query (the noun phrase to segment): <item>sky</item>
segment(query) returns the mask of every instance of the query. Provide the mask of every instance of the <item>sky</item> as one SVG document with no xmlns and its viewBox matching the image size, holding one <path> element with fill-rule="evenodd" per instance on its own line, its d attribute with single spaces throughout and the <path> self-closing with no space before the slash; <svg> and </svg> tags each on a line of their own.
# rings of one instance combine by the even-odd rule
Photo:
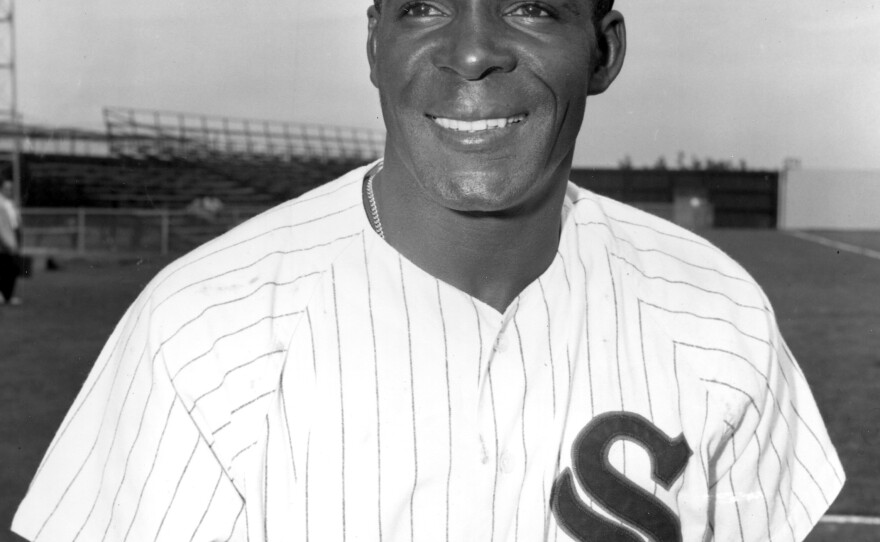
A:
<svg viewBox="0 0 880 542">
<path fill-rule="evenodd" d="M 638 166 L 652 165 L 660 155 L 673 163 L 679 151 L 701 158 L 744 160 L 752 167 L 779 168 L 786 158 L 799 158 L 805 169 L 880 169 L 880 0 L 617 0 L 616 8 L 626 16 L 628 53 L 621 75 L 604 95 L 591 98 L 574 157 L 577 166 L 614 166 L 626 155 Z M 367 0 L 88 0 L 17 0 L 15 7 L 19 109 L 27 123 L 101 128 L 101 110 L 105 105 L 383 129 L 377 93 L 370 83 L 365 52 Z"/>
</svg>

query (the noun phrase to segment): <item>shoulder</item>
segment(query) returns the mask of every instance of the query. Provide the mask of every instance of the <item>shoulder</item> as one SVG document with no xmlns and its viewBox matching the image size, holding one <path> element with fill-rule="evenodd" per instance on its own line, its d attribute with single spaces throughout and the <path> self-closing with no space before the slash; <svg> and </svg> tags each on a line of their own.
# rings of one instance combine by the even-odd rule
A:
<svg viewBox="0 0 880 542">
<path fill-rule="evenodd" d="M 168 374 L 175 392 L 203 433 L 219 443 L 216 450 L 220 456 L 235 449 L 261 414 L 276 388 L 293 332 L 303 320 L 312 294 L 335 259 L 361 235 L 364 223 L 360 192 L 363 167 L 255 217 L 171 263 L 151 281 L 140 298 L 150 355 L 156 365 Z"/>
<path fill-rule="evenodd" d="M 236 290 L 247 289 L 271 279 L 283 278 L 284 273 L 298 270 L 316 272 L 328 266 L 337 253 L 363 230 L 360 184 L 365 166 L 289 201 L 263 212 L 181 257 L 162 270 L 145 290 L 155 303 L 181 305 L 212 303 Z"/>
<path fill-rule="evenodd" d="M 767 375 L 776 370 L 774 363 L 781 340 L 771 304 L 762 289 L 742 266 L 706 239 L 673 223 L 630 206 L 576 188 L 574 212 L 584 250 L 595 250 L 589 244 L 602 244 L 605 248 L 608 268 L 617 282 L 619 295 L 630 303 L 645 326 L 675 345 L 678 359 L 693 369 L 693 377 L 705 380 L 729 379 L 729 374 L 738 374 L 749 389 L 762 388 Z"/>
<path fill-rule="evenodd" d="M 598 239 L 604 243 L 612 259 L 626 270 L 625 274 L 641 282 L 649 282 L 657 289 L 673 292 L 687 286 L 692 290 L 708 290 L 716 294 L 716 302 L 709 305 L 720 310 L 755 306 L 765 310 L 769 306 L 762 290 L 745 269 L 720 249 L 704 238 L 669 221 L 636 208 L 573 186 L 569 189 L 569 197 L 575 202 L 573 208 L 574 220 L 579 226 L 581 243 L 590 243 Z"/>
</svg>

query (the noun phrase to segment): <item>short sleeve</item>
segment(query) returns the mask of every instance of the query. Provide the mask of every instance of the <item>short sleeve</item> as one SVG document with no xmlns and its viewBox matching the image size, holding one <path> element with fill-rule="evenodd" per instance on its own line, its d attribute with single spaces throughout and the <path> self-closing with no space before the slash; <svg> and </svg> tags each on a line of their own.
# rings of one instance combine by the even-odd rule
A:
<svg viewBox="0 0 880 542">
<path fill-rule="evenodd" d="M 245 534 L 244 502 L 179 398 L 163 364 L 158 361 L 150 341 L 149 324 L 150 303 L 146 292 L 136 301 L 116 327 L 51 444 L 14 519 L 12 530 L 29 540 L 54 542 L 79 541 L 194 540 L 233 540 Z"/>
<path fill-rule="evenodd" d="M 726 438 L 717 453 L 710 479 L 711 499 L 710 520 L 716 541 L 801 541 L 806 537 L 834 500 L 842 487 L 845 476 L 805 377 L 778 332 L 773 320 L 768 344 L 770 355 L 766 363 L 759 363 L 761 376 L 755 379 L 753 386 L 725 386 L 731 403 L 738 404 L 737 415 L 726 422 Z"/>
</svg>

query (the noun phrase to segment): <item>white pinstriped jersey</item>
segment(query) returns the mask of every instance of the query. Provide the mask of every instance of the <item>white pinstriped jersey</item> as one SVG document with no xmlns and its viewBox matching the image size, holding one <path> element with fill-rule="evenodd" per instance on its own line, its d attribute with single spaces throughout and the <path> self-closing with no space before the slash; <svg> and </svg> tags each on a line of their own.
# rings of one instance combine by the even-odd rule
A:
<svg viewBox="0 0 880 542">
<path fill-rule="evenodd" d="M 551 266 L 502 314 L 412 265 L 372 231 L 361 202 L 364 167 L 261 215 L 172 264 L 153 280 L 119 323 L 58 432 L 16 516 L 13 529 L 31 540 L 46 541 L 455 541 L 680 540 L 801 540 L 839 492 L 844 475 L 802 374 L 779 335 L 768 300 L 746 273 L 708 242 L 659 219 L 569 185 L 559 251 Z"/>
</svg>

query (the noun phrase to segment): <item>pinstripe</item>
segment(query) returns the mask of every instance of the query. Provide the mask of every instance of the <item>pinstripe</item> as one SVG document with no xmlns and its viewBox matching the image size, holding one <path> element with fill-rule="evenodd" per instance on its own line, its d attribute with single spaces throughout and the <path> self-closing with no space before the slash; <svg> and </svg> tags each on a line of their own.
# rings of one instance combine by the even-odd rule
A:
<svg viewBox="0 0 880 542">
<path fill-rule="evenodd" d="M 585 317 L 585 335 L 586 363 L 588 374 L 590 405 L 590 417 L 595 416 L 596 409 L 595 409 L 592 372 L 590 334 L 589 330 L 590 326 L 590 313 L 589 290 L 589 277 L 585 263 L 580 250 L 578 250 L 578 257 L 584 275 L 585 295 L 584 303 Z"/>
<path fill-rule="evenodd" d="M 770 514 L 768 502 L 761 478 L 759 465 L 757 465 L 755 471 L 756 478 L 762 497 L 764 504 L 767 521 L 767 528 L 768 540 L 772 541 L 773 537 L 771 531 Z M 757 432 L 755 435 L 755 441 L 758 448 L 758 456 L 763 457 L 762 447 Z M 780 501 L 783 500 L 780 494 Z"/>
<path fill-rule="evenodd" d="M 341 447 L 341 493 L 342 523 L 341 525 L 343 542 L 346 538 L 346 468 L 345 414 L 344 401 L 344 382 L 342 354 L 342 345 L 338 313 L 335 271 L 335 267 L 331 265 L 331 280 L 332 288 L 334 317 L 336 332 L 336 340 L 338 359 L 339 381 L 340 423 Z"/>
<path fill-rule="evenodd" d="M 826 461 L 831 467 L 830 469 L 838 481 L 842 483 L 842 479 L 833 466 L 828 457 L 827 452 L 821 441 L 815 433 L 812 428 L 800 414 L 795 403 L 790 401 L 790 405 L 797 418 L 801 421 L 803 425 L 815 440 Z"/>
<path fill-rule="evenodd" d="M 236 459 L 246 452 L 251 449 L 259 443 L 259 441 L 255 440 L 243 448 L 239 450 L 236 454 L 234 454 L 230 460 L 230 465 L 236 461 Z"/>
<path fill-rule="evenodd" d="M 798 502 L 799 502 L 807 517 L 809 522 L 812 524 L 816 523 L 815 522 L 811 516 L 808 508 L 803 501 L 799 495 L 795 494 L 793 494 L 793 495 Z"/>
<path fill-rule="evenodd" d="M 298 476 L 296 464 L 296 459 L 293 446 L 291 434 L 291 425 L 288 418 L 288 410 L 286 400 L 286 395 L 284 389 L 283 381 L 280 381 L 278 387 L 278 391 L 281 403 L 282 410 L 285 428 L 286 428 L 285 432 L 287 435 L 287 441 L 289 449 L 291 465 L 293 470 L 294 482 L 298 482 Z"/>
<path fill-rule="evenodd" d="M 621 411 L 626 411 L 622 383 L 622 376 L 620 360 L 620 328 L 619 324 L 620 314 L 617 293 L 616 282 L 614 278 L 614 270 L 611 264 L 609 253 L 606 248 L 606 255 L 608 266 L 609 277 L 611 284 L 611 290 L 614 307 L 614 316 L 615 330 L 614 334 L 615 340 L 615 362 L 617 370 L 618 389 L 620 398 Z M 626 470 L 626 463 L 624 454 L 624 475 Z"/>
<path fill-rule="evenodd" d="M 673 341 L 673 372 L 676 384 L 676 391 L 678 414 L 679 419 L 682 419 L 683 413 L 681 391 L 681 385 L 678 370 L 678 344 Z"/>
<path fill-rule="evenodd" d="M 526 403 L 528 392 L 528 381 L 527 368 L 522 345 L 522 338 L 515 314 L 512 320 L 517 339 L 523 372 L 524 383 L 523 387 L 522 404 L 522 408 L 520 418 L 521 424 L 521 431 L 523 451 L 524 473 L 520 488 L 517 504 L 517 509 L 515 518 L 516 526 L 515 539 L 518 540 L 519 516 L 523 489 L 526 477 L 525 474 L 528 470 L 528 453 L 525 421 Z"/>
<path fill-rule="evenodd" d="M 744 532 L 739 504 L 739 499 L 737 495 L 732 475 L 733 467 L 728 472 L 728 477 L 731 488 L 739 529 L 741 541 L 745 542 Z M 727 425 L 731 432 L 731 442 L 734 459 L 734 466 L 738 460 L 738 455 L 736 449 L 735 438 L 736 434 L 734 428 L 728 423 Z"/>
<path fill-rule="evenodd" d="M 621 242 L 628 244 L 634 251 L 645 253 L 655 253 L 663 255 L 690 267 L 715 273 L 725 278 L 741 282 L 754 287 L 754 282 L 746 278 L 740 277 L 726 273 L 716 268 L 704 266 L 694 263 L 662 250 L 654 248 L 645 248 L 637 246 L 630 239 L 618 235 L 608 223 L 597 221 L 584 222 L 576 223 L 577 226 L 585 227 L 594 226 L 601 226 L 608 230 L 615 240 Z"/>
<path fill-rule="evenodd" d="M 810 470 L 800 458 L 796 447 L 791 449 L 795 459 L 809 476 L 818 490 L 824 501 L 826 506 L 830 504 L 826 495 L 822 488 Z M 753 398 L 745 391 L 728 383 L 709 379 L 701 379 L 702 381 L 723 386 L 738 392 L 746 396 L 746 397 L 762 418 L 763 414 L 758 408 Z M 780 417 L 784 420 L 784 416 Z"/>
<path fill-rule="evenodd" d="M 125 482 L 131 457 L 136 447 L 142 431 L 154 389 L 154 379 L 151 379 L 150 386 L 144 405 L 142 409 L 136 432 L 130 448 L 127 453 L 122 472 L 123 473 L 112 502 L 110 509 L 110 517 L 101 540 L 105 540 L 110 527 L 112 523 L 119 495 Z M 111 442 L 111 447 L 105 460 L 99 485 L 103 490 L 103 481 L 104 473 L 106 473 L 109 461 L 112 454 L 112 445 L 116 439 L 116 432 Z M 96 505 L 100 498 L 101 489 L 97 493 L 91 509 L 86 520 L 73 540 L 76 540 L 93 512 Z"/>
<path fill-rule="evenodd" d="M 289 281 L 282 282 L 268 281 L 259 285 L 259 286 L 250 292 L 242 296 L 224 301 L 208 305 L 197 315 L 185 322 L 159 344 L 154 357 L 159 355 L 166 344 L 172 340 L 182 331 L 187 327 L 200 319 L 211 310 L 244 301 L 254 296 L 264 288 L 268 286 L 282 287 L 291 285 L 303 278 L 320 275 L 317 271 L 299 276 Z"/>
<path fill-rule="evenodd" d="M 362 181 L 358 179 L 356 179 L 342 184 L 332 190 L 315 194 L 310 197 L 304 197 L 291 200 L 266 211 L 265 214 L 272 214 L 277 211 L 288 210 L 294 207 L 320 199 L 331 195 Z"/>
<path fill-rule="evenodd" d="M 705 436 L 708 423 L 709 411 L 709 393 L 707 389 L 705 392 L 704 419 L 701 435 L 700 442 L 706 442 L 706 438 Z M 704 456 L 703 452 L 704 450 L 702 446 L 700 448 L 700 462 L 707 485 L 710 482 L 707 465 L 708 461 Z"/>
<path fill-rule="evenodd" d="M 549 305 L 546 297 L 546 293 L 542 282 L 539 277 L 538 282 L 541 292 L 547 320 L 547 335 L 548 345 L 547 345 L 551 368 L 551 381 L 552 387 L 553 413 L 554 419 L 556 416 L 556 406 L 557 402 L 556 383 L 556 376 L 555 365 L 552 346 L 551 319 Z"/>
<path fill-rule="evenodd" d="M 782 349 L 785 354 L 784 358 L 788 361 L 788 364 L 799 376 L 804 377 L 803 373 L 801 369 L 797 364 L 793 362 L 794 358 L 786 342 L 783 340 L 780 341 Z M 778 349 L 780 345 L 776 345 L 774 348 L 777 352 L 778 357 Z"/>
<path fill-rule="evenodd" d="M 742 308 L 756 310 L 764 313 L 768 312 L 766 307 L 759 307 L 738 302 L 725 293 L 703 287 L 687 281 L 669 279 L 662 276 L 650 275 L 633 263 L 626 259 L 616 254 L 611 253 L 612 257 L 625 263 L 636 271 L 645 278 L 649 280 L 658 280 L 668 284 L 686 286 L 705 293 L 722 297 L 733 304 Z"/>
<path fill-rule="evenodd" d="M 247 330 L 257 326 L 264 322 L 277 320 L 301 314 L 304 311 L 295 311 L 295 312 L 263 317 L 245 326 L 234 331 L 220 336 L 215 339 L 210 347 L 206 351 L 184 363 L 173 375 L 172 380 L 176 380 L 180 373 L 195 362 L 203 358 L 213 351 L 219 342 L 223 340 L 234 336 Z M 159 352 L 154 357 L 158 356 Z"/>
<path fill-rule="evenodd" d="M 367 258 L 366 245 L 366 237 L 362 235 L 362 242 L 364 261 L 365 276 L 367 287 L 367 296 L 373 356 L 374 376 L 375 382 L 376 416 L 377 460 L 377 526 L 379 537 L 379 542 L 383 541 L 382 510 L 382 472 L 381 449 L 381 423 L 380 402 L 378 358 L 375 331 L 374 311 L 372 301 L 372 295 L 371 282 Z"/>
<path fill-rule="evenodd" d="M 145 491 L 154 471 L 159 454 L 174 408 L 179 403 L 179 398 L 175 396 L 168 411 L 153 458 L 151 465 L 140 491 L 132 517 L 131 521 L 122 542 L 127 540 L 138 514 Z"/>
<path fill-rule="evenodd" d="M 418 483 L 418 451 L 417 428 L 416 411 L 415 384 L 412 351 L 412 336 L 409 309 L 407 302 L 405 282 L 402 263 L 402 258 L 398 253 L 398 266 L 400 275 L 401 289 L 406 319 L 407 337 L 408 350 L 407 353 L 409 362 L 412 418 L 413 438 L 414 468 L 413 485 L 410 497 L 410 540 L 414 542 L 414 498 Z"/>
<path fill-rule="evenodd" d="M 546 496 L 546 485 L 542 482 L 542 506 L 546 511 L 544 515 L 544 526 L 543 531 L 544 535 L 544 540 L 549 540 L 550 514 L 549 503 Z"/>
<path fill-rule="evenodd" d="M 268 502 L 269 488 L 268 486 L 269 480 L 268 463 L 270 446 L 270 427 L 268 415 L 265 419 L 266 421 L 266 441 L 263 456 L 263 492 L 262 496 L 263 500 L 263 539 L 269 541 L 268 530 L 269 508 Z"/>
<path fill-rule="evenodd" d="M 490 396 L 490 400 L 492 408 L 493 425 L 495 442 L 494 453 L 494 471 L 492 501 L 492 524 L 490 542 L 494 542 L 496 518 L 496 509 L 497 489 L 499 462 L 499 454 L 498 452 L 499 444 L 496 407 L 495 400 L 494 385 L 492 377 L 492 366 L 490 365 L 488 369 L 488 376 Z"/>
<path fill-rule="evenodd" d="M 181 271 L 211 257 L 233 249 L 260 240 L 264 237 L 283 230 L 291 230 L 301 226 L 314 223 L 344 213 L 357 207 L 360 204 L 355 204 L 344 208 L 318 217 L 294 224 L 290 224 L 272 228 L 256 235 L 231 244 L 225 245 L 221 248 L 209 253 L 182 263 L 179 267 L 170 270 L 157 283 L 155 287 L 157 289 L 175 275 Z"/>
<path fill-rule="evenodd" d="M 194 541 L 196 535 L 212 505 L 221 481 L 223 476 L 222 470 L 219 474 L 208 503 L 195 528 L 190 539 L 190 542 Z"/>
<path fill-rule="evenodd" d="M 684 242 L 705 248 L 719 254 L 723 254 L 718 248 L 708 243 L 680 236 L 667 232 L 662 231 L 646 224 L 637 223 L 617 218 L 612 216 L 606 215 L 608 219 L 620 224 L 624 224 L 640 228 L 648 229 L 659 235 L 666 237 L 673 238 L 678 240 Z"/>
<path fill-rule="evenodd" d="M 737 325 L 730 321 L 722 318 L 706 316 L 687 311 L 669 309 L 652 303 L 640 298 L 639 301 L 643 304 L 660 310 L 667 313 L 691 316 L 701 320 L 714 321 L 727 324 L 743 336 L 772 347 L 772 345 L 765 339 L 747 333 L 738 327 Z"/>
<path fill-rule="evenodd" d="M 563 255 L 560 251 L 557 251 L 557 255 L 560 260 L 564 278 L 567 286 L 567 290 L 571 293 L 571 283 L 568 275 L 567 266 L 565 259 Z"/>
<path fill-rule="evenodd" d="M 778 487 L 777 485 L 777 494 L 779 497 L 779 501 L 782 505 L 786 521 L 793 539 L 795 538 L 794 530 L 789 515 L 788 506 L 780 491 L 781 481 Z M 783 468 L 783 462 L 779 453 L 772 439 L 772 434 L 768 434 L 768 440 L 780 466 L 780 471 L 783 475 L 788 474 L 791 480 L 791 474 L 789 470 Z M 792 484 L 790 490 L 793 495 L 797 494 Z"/>
<path fill-rule="evenodd" d="M 240 518 L 245 509 L 245 505 L 246 504 L 242 503 L 240 508 L 232 525 L 232 529 L 229 534 L 226 538 L 226 542 L 229 542 L 234 534 Z"/>
<path fill-rule="evenodd" d="M 480 315 L 473 297 L 469 297 L 469 298 L 474 309 L 479 347 L 478 366 L 477 384 L 479 388 L 482 379 L 483 353 L 482 331 L 481 326 Z"/>
<path fill-rule="evenodd" d="M 611 264 L 610 253 L 607 248 L 605 250 L 612 295 L 614 306 L 614 321 L 615 329 L 614 333 L 615 341 L 615 361 L 617 372 L 618 389 L 620 400 L 620 411 L 626 411 L 624 396 L 620 357 L 620 318 L 616 282 L 614 278 L 614 269 Z M 621 440 L 622 456 L 622 468 L 624 476 L 627 474 L 627 467 L 626 440 Z"/>
<path fill-rule="evenodd" d="M 231 411 L 231 414 L 234 415 L 243 409 L 255 403 L 260 400 L 270 396 L 274 394 L 278 389 L 273 389 L 266 392 L 260 394 L 237 407 Z"/>
<path fill-rule="evenodd" d="M 706 440 L 705 436 L 708 423 L 709 407 L 709 394 L 708 390 L 705 390 L 704 421 L 700 436 L 700 442 L 705 444 Z M 699 448 L 699 459 L 706 485 L 709 486 L 710 480 L 707 465 L 708 461 L 704 455 L 704 446 L 700 445 Z M 706 528 L 712 530 L 711 516 L 707 520 Z M 706 531 L 704 528 L 703 541 L 707 540 L 706 535 Z M 655 496 L 656 494 L 656 483 L 655 485 Z"/>
<path fill-rule="evenodd" d="M 446 484 L 446 540 L 449 541 L 450 494 L 451 483 L 453 468 L 453 442 L 452 409 L 451 394 L 449 372 L 449 358 L 447 332 L 442 300 L 440 293 L 440 287 L 439 280 L 435 279 L 439 312 L 442 326 L 442 331 L 444 351 L 445 371 L 447 399 L 448 421 L 448 433 L 449 445 L 448 449 L 449 461 Z"/>
<path fill-rule="evenodd" d="M 654 418 L 654 412 L 651 394 L 650 381 L 648 374 L 647 359 L 645 354 L 644 339 L 644 333 L 641 303 L 638 303 L 639 340 L 641 349 L 643 371 L 644 369 L 646 395 L 648 403 L 650 418 L 653 424 Z"/>
<path fill-rule="evenodd" d="M 317 357 L 315 349 L 315 342 L 314 337 L 313 326 L 310 311 L 307 307 L 306 311 L 306 318 L 309 330 L 310 344 L 312 351 L 313 370 L 313 374 L 317 379 Z"/>
<path fill-rule="evenodd" d="M 201 440 L 201 436 L 197 435 L 195 444 L 185 465 L 184 469 L 181 473 L 177 481 L 177 483 L 158 527 L 154 540 L 158 540 L 158 539 L 168 515 L 172 507 L 183 480 L 189 468 L 197 450 Z"/>
<path fill-rule="evenodd" d="M 232 421 L 228 420 L 222 425 L 216 429 L 212 432 L 212 436 L 216 436 L 219 432 L 225 429 L 231 425 Z"/>
<path fill-rule="evenodd" d="M 301 248 L 286 250 L 275 250 L 264 253 L 258 258 L 244 265 L 231 268 L 219 273 L 185 284 L 169 294 L 155 305 L 154 311 L 159 309 L 167 302 L 175 298 L 185 291 L 194 287 L 250 269 L 274 256 L 286 257 L 291 255 L 304 253 L 329 246 L 343 240 L 350 239 L 358 234 L 349 234 L 329 241 Z M 308 273 L 304 277 L 315 273 Z"/>
<path fill-rule="evenodd" d="M 195 409 L 198 402 L 205 397 L 219 390 L 224 386 L 229 375 L 239 370 L 249 366 L 262 359 L 273 355 L 287 352 L 283 349 L 278 349 L 262 354 L 242 364 L 236 366 L 226 371 L 219 384 L 213 388 L 203 393 L 195 399 L 194 399 L 191 407 L 187 409 L 188 413 L 192 413 Z"/>
</svg>

